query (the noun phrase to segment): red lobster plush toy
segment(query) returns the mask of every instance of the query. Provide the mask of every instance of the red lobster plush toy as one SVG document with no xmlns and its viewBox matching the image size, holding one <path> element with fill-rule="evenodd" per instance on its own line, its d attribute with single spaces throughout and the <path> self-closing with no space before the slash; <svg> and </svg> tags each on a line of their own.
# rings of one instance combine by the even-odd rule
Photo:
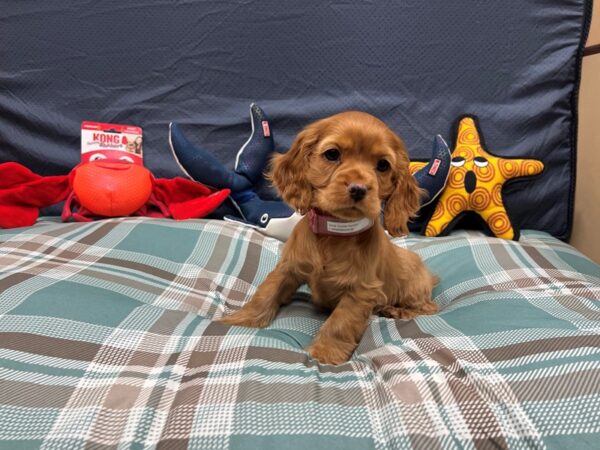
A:
<svg viewBox="0 0 600 450">
<path fill-rule="evenodd" d="M 173 179 L 155 179 L 149 170 L 142 166 L 121 160 L 102 159 L 85 162 L 75 167 L 68 175 L 43 177 L 32 172 L 22 165 L 12 162 L 0 164 L 0 228 L 10 228 L 34 225 L 39 215 L 39 209 L 65 201 L 62 216 L 62 220 L 90 221 L 96 218 L 126 216 L 130 215 L 156 217 L 171 217 L 178 220 L 203 217 L 215 210 L 229 195 L 229 189 L 215 191 L 197 182 L 178 177 Z"/>
</svg>

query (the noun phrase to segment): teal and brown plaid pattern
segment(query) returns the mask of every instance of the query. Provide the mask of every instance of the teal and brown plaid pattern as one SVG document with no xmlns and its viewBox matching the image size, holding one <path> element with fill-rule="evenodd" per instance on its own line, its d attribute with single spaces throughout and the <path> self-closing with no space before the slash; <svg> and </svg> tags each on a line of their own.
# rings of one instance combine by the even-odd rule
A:
<svg viewBox="0 0 600 450">
<path fill-rule="evenodd" d="M 441 309 L 437 315 L 402 321 L 374 317 L 351 361 L 339 366 L 323 366 L 310 359 L 304 351 L 326 317 L 309 305 L 307 290 L 297 293 L 297 301 L 283 309 L 271 327 L 261 330 L 228 327 L 212 321 L 245 303 L 276 262 L 282 245 L 249 229 L 217 221 L 174 221 L 133 218 L 65 225 L 48 219 L 26 229 L 0 230 L 0 448 L 68 449 L 73 448 L 324 449 L 453 448 L 600 448 L 600 268 L 567 245 L 541 233 L 524 231 L 520 243 L 485 237 L 479 233 L 462 231 L 445 238 L 412 237 L 394 242 L 417 251 L 441 278 L 434 297 Z"/>
</svg>

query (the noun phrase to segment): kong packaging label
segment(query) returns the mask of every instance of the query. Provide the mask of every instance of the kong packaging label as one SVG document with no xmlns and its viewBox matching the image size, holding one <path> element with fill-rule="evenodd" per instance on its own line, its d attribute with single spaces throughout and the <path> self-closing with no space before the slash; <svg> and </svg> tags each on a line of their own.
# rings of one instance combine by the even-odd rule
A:
<svg viewBox="0 0 600 450">
<path fill-rule="evenodd" d="M 110 160 L 118 160 L 134 164 L 143 165 L 142 128 L 136 126 L 91 122 L 82 122 L 81 127 L 81 157 L 83 163 L 92 161 L 105 159 Z"/>
</svg>

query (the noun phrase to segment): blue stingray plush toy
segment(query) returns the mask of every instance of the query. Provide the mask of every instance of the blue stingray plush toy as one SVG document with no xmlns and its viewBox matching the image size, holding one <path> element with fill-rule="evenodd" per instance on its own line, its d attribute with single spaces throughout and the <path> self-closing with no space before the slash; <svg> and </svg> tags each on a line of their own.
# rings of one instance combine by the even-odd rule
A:
<svg viewBox="0 0 600 450">
<path fill-rule="evenodd" d="M 209 152 L 192 144 L 185 136 L 178 125 L 172 121 L 169 127 L 169 143 L 174 156 L 180 167 L 188 177 L 205 185 L 218 189 L 230 188 L 229 208 L 221 209 L 219 216 L 228 221 L 239 222 L 256 229 L 269 236 L 285 241 L 296 224 L 302 217 L 282 201 L 261 199 L 255 189 L 262 181 L 269 157 L 275 151 L 271 124 L 262 109 L 254 103 L 249 107 L 252 130 L 249 138 L 238 151 L 233 171 L 228 169 Z M 420 187 L 427 191 L 423 201 L 423 206 L 433 201 L 445 186 L 450 164 L 450 151 L 442 138 L 438 135 L 434 142 L 432 157 L 427 165 L 414 174 Z M 431 169 L 433 164 L 436 169 L 434 173 Z"/>
<path fill-rule="evenodd" d="M 228 188 L 232 191 L 228 203 L 234 208 L 222 214 L 224 220 L 239 222 L 257 229 L 267 235 L 285 241 L 293 228 L 302 216 L 296 213 L 282 201 L 264 200 L 257 195 L 255 188 L 262 180 L 269 156 L 275 151 L 271 125 L 263 110 L 255 103 L 250 106 L 251 135 L 238 152 L 233 170 L 228 169 L 209 152 L 190 143 L 176 123 L 171 123 L 169 129 L 169 141 L 171 149 L 181 169 L 192 179 L 208 186 L 219 189 Z"/>
</svg>

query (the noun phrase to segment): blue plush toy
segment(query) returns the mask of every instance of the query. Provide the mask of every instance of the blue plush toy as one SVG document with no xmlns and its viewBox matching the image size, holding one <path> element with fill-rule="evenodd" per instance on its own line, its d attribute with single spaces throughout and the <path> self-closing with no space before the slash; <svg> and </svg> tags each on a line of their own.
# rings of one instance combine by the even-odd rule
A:
<svg viewBox="0 0 600 450">
<path fill-rule="evenodd" d="M 174 156 L 182 170 L 192 179 L 217 189 L 229 188 L 231 192 L 229 200 L 234 210 L 225 211 L 223 218 L 230 221 L 240 222 L 257 229 L 267 235 L 285 241 L 301 217 L 282 201 L 264 200 L 255 193 L 255 187 L 262 179 L 268 158 L 274 151 L 272 128 L 263 110 L 255 103 L 250 106 L 251 135 L 238 152 L 233 170 L 228 169 L 209 152 L 190 143 L 176 123 L 171 123 L 169 129 L 169 143 Z"/>
<path fill-rule="evenodd" d="M 447 144 L 441 135 L 437 135 L 434 140 L 431 156 L 428 162 L 410 162 L 411 172 L 415 178 L 419 187 L 425 190 L 425 195 L 422 200 L 421 209 L 432 203 L 444 189 L 448 178 L 451 162 L 451 153 Z"/>
<path fill-rule="evenodd" d="M 255 103 L 250 106 L 251 135 L 238 152 L 233 170 L 228 169 L 209 152 L 192 144 L 185 136 L 178 125 L 172 121 L 169 127 L 169 144 L 174 156 L 180 167 L 188 177 L 216 189 L 230 188 L 229 209 L 221 209 L 218 216 L 226 220 L 238 222 L 254 228 L 269 236 L 285 241 L 296 224 L 302 217 L 282 201 L 264 200 L 256 194 L 256 187 L 262 180 L 269 156 L 274 152 L 274 145 L 271 125 L 263 110 Z M 450 165 L 450 151 L 442 138 L 438 136 L 435 140 L 431 160 L 414 174 L 420 187 L 426 190 L 424 205 L 428 204 L 435 199 L 445 186 Z"/>
</svg>

